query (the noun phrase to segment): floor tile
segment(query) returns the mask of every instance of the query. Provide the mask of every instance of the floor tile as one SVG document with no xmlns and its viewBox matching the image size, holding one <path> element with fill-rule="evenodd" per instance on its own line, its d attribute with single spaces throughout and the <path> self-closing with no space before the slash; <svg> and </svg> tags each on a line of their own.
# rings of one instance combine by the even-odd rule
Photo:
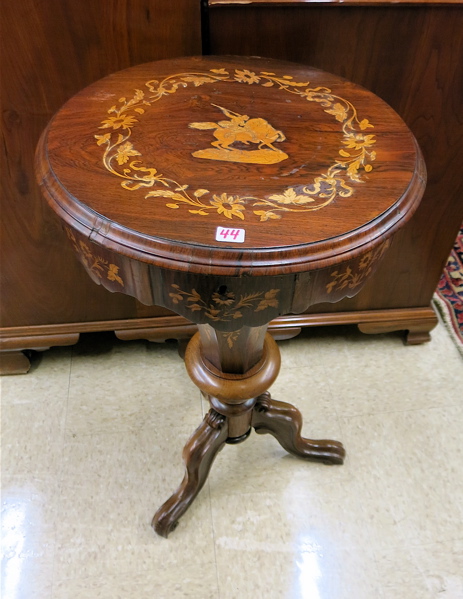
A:
<svg viewBox="0 0 463 599">
<path fill-rule="evenodd" d="M 409 550 L 406 546 L 399 546 L 391 550 L 376 550 L 375 555 L 377 564 L 378 576 L 378 581 L 380 585 L 381 599 L 434 599 L 436 596 L 432 593 L 427 584 L 426 579 L 417 566 Z"/>
<path fill-rule="evenodd" d="M 347 452 L 344 465 L 331 467 L 289 456 L 272 436 L 252 434 L 243 445 L 226 445 L 216 458 L 205 486 L 167 541 L 156 535 L 149 524 L 155 511 L 178 486 L 185 472 L 181 450 L 202 419 L 208 407 L 188 377 L 174 345 L 118 341 L 112 334 L 84 336 L 76 347 L 52 349 L 38 357 L 28 375 L 2 378 L 2 595 L 7 599 L 152 599 L 228 599 L 264 596 L 273 599 L 459 599 L 463 594 L 463 458 L 460 440 L 463 423 L 461 358 L 442 325 L 436 327 L 431 344 L 406 348 L 399 335 L 361 335 L 355 327 L 315 328 L 292 340 L 280 343 L 283 368 L 271 391 L 275 399 L 296 404 L 303 417 L 302 434 L 310 438 L 331 438 L 343 442 Z"/>
<path fill-rule="evenodd" d="M 170 568 L 165 566 L 161 560 L 152 562 L 150 570 L 136 574 L 115 574 L 90 578 L 79 578 L 57 582 L 54 586 L 53 599 L 123 599 L 127 598 L 146 599 L 219 599 L 216 569 L 215 562 L 209 563 L 194 559 L 176 564 Z"/>
<path fill-rule="evenodd" d="M 54 538 L 48 538 L 48 534 L 42 533 L 38 535 L 31 533 L 24 534 L 11 532 L 2 539 L 2 552 L 1 597 L 5 599 L 51 599 L 53 586 Z"/>
<path fill-rule="evenodd" d="M 411 552 L 418 567 L 421 571 L 425 579 L 431 596 L 446 599 L 460 599 L 463 595 L 463 534 L 459 539 L 448 542 L 439 541 L 431 544 L 412 548 Z"/>
<path fill-rule="evenodd" d="M 458 432 L 463 425 L 462 408 L 443 408 L 426 410 L 414 410 L 407 412 L 373 415 L 343 420 L 344 435 L 353 467 L 354 475 L 362 489 L 361 494 L 364 504 L 369 503 L 381 519 L 389 534 L 383 534 L 384 541 L 390 544 L 401 538 L 403 543 L 420 545 L 438 538 L 449 541 L 461 536 L 463 516 L 463 478 L 460 473 L 462 463 Z"/>
<path fill-rule="evenodd" d="M 274 495 L 264 493 L 244 496 L 241 500 L 238 496 L 213 502 L 213 511 L 219 581 L 222 596 L 230 599 L 245 596 L 258 596 L 264 587 L 275 597 L 328 599 L 355 597 L 364 598 L 377 596 L 377 575 L 375 558 L 366 538 L 357 528 L 353 537 L 351 522 L 347 522 L 344 516 L 348 509 L 339 502 L 339 498 L 328 494 L 323 497 L 294 497 L 289 491 L 281 501 Z"/>
<path fill-rule="evenodd" d="M 31 372 L 27 375 L 6 376 L 0 377 L 2 406 L 13 404 L 22 405 L 29 403 L 42 404 L 54 403 L 63 404 L 63 394 L 68 394 L 72 351 L 71 347 L 60 347 L 37 353 L 32 360 Z"/>
<path fill-rule="evenodd" d="M 131 432 L 88 435 L 68 439 L 64 450 L 59 515 L 56 537 L 57 555 L 55 562 L 55 579 L 62 580 L 114 575 L 123 573 L 151 571 L 153 563 L 162 563 L 165 567 L 193 560 L 198 555 L 209 563 L 214 559 L 209 496 L 206 488 L 184 517 L 175 533 L 176 542 L 159 538 L 149 526 L 154 513 L 179 485 L 184 473 L 181 452 L 171 450 L 189 434 L 185 427 L 168 428 L 159 441 L 159 430 L 147 428 Z"/>
<path fill-rule="evenodd" d="M 423 347 L 407 347 L 399 346 L 386 350 L 380 346 L 363 352 L 360 361 L 356 352 L 349 352 L 343 360 L 339 360 L 331 365 L 328 379 L 333 396 L 337 398 L 336 407 L 338 414 L 347 417 L 356 415 L 458 405 L 463 383 L 463 375 L 461 363 L 437 367 L 434 359 L 429 359 L 429 355 Z M 454 385 L 450 387 L 446 385 L 446 379 L 451 371 Z"/>
<path fill-rule="evenodd" d="M 38 475 L 51 476 L 58 476 L 62 451 L 66 409 L 67 394 L 63 393 L 61 406 L 58 402 L 45 403 L 47 402 L 27 403 L 22 405 L 14 404 L 6 404 L 2 410 L 2 472 L 6 475 L 20 475 L 33 477 Z"/>
<path fill-rule="evenodd" d="M 71 374 L 69 403 L 66 428 L 68 432 L 81 434 L 97 432 L 121 432 L 163 422 L 163 426 L 171 426 L 190 417 L 193 427 L 198 426 L 202 418 L 199 392 L 188 377 L 183 363 L 174 347 L 157 345 L 149 350 L 144 342 L 133 342 L 124 347 L 120 345 L 99 354 L 86 353 L 73 356 Z"/>
<path fill-rule="evenodd" d="M 55 553 L 55 536 L 59 499 L 59 483 L 56 477 L 42 477 L 38 475 L 10 475 L 2 473 L 1 523 L 2 553 L 1 597 L 7 599 L 25 599 L 32 597 L 39 599 L 50 599 L 52 590 L 54 557 Z"/>
</svg>

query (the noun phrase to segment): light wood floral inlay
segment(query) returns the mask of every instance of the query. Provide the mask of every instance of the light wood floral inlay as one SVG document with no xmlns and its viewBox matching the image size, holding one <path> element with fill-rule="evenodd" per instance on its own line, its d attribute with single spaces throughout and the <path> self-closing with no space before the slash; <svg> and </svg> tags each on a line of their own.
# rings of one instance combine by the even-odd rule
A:
<svg viewBox="0 0 463 599">
<path fill-rule="evenodd" d="M 380 259 L 389 247 L 391 242 L 387 240 L 376 249 L 369 252 L 364 255 L 356 267 L 352 267 L 348 265 L 342 270 L 337 270 L 331 273 L 332 280 L 327 284 L 326 289 L 328 293 L 339 290 L 346 289 L 354 289 L 364 282 L 368 278 L 372 271 L 373 267 Z"/>
<path fill-rule="evenodd" d="M 233 332 L 229 332 L 221 333 L 223 337 L 227 342 L 227 344 L 230 349 L 234 347 L 234 344 L 237 340 L 240 334 L 240 331 L 231 331 Z"/>
<path fill-rule="evenodd" d="M 119 268 L 117 265 L 110 263 L 102 257 L 95 256 L 91 251 L 88 245 L 82 241 L 77 242 L 76 238 L 72 230 L 66 227 L 66 233 L 79 257 L 86 269 L 90 271 L 101 279 L 105 276 L 109 281 L 113 281 L 124 287 L 124 283 L 122 279 L 119 275 Z"/>
<path fill-rule="evenodd" d="M 373 170 L 372 163 L 376 158 L 376 152 L 371 149 L 376 142 L 375 136 L 364 132 L 374 126 L 366 119 L 359 120 L 356 108 L 349 101 L 334 94 L 326 87 L 310 87 L 310 82 L 295 82 L 292 76 L 279 76 L 271 72 L 254 72 L 244 69 L 236 69 L 229 73 L 224 67 L 205 72 L 176 74 L 168 76 L 161 81 L 153 80 L 146 83 L 147 92 L 137 88 L 132 98 L 121 97 L 117 104 L 108 109 L 108 116 L 101 123 L 100 129 L 109 130 L 95 136 L 98 145 L 104 147 L 103 163 L 107 170 L 124 180 L 120 183 L 125 189 L 133 191 L 143 188 L 155 188 L 146 194 L 145 198 L 164 198 L 168 200 L 165 205 L 172 210 L 186 207 L 191 214 L 206 216 L 212 213 L 229 219 L 236 218 L 243 220 L 250 211 L 261 221 L 278 219 L 287 212 L 305 212 L 319 210 L 330 204 L 336 197 L 347 198 L 354 194 L 354 184 L 363 182 L 362 175 Z M 339 124 L 342 138 L 337 157 L 327 170 L 305 184 L 279 189 L 265 197 L 233 195 L 226 190 L 216 195 L 205 188 L 191 189 L 187 183 L 176 181 L 162 174 L 153 166 L 146 166 L 141 153 L 130 140 L 133 128 L 137 126 L 146 111 L 154 103 L 177 92 L 179 88 L 191 86 L 197 87 L 218 82 L 232 82 L 243 85 L 260 85 L 264 87 L 272 87 L 310 102 L 318 103 L 325 113 L 332 115 Z M 268 128 L 259 122 L 259 138 L 269 139 L 276 135 L 275 141 L 284 141 L 284 134 L 274 129 L 263 119 L 235 114 L 235 118 L 246 116 L 248 139 L 257 121 L 263 121 Z M 267 155 L 267 159 L 283 158 L 284 151 L 261 147 L 263 154 L 254 154 L 255 158 Z M 211 159 L 223 159 L 224 153 L 223 139 L 216 139 L 221 148 L 207 150 Z M 250 151 L 241 154 L 241 162 L 253 162 Z M 229 147 L 230 157 L 239 157 L 233 147 Z M 193 128 L 201 128 L 200 123 L 192 123 Z M 205 123 L 216 128 L 217 123 Z M 246 153 L 248 160 L 242 160 Z"/>
<path fill-rule="evenodd" d="M 238 299 L 235 293 L 228 290 L 213 293 L 210 301 L 205 301 L 203 297 L 194 289 L 189 292 L 183 290 L 176 284 L 172 284 L 173 292 L 168 293 L 174 304 L 185 302 L 187 308 L 193 312 L 201 312 L 212 321 L 217 321 L 226 322 L 242 318 L 245 311 L 258 312 L 266 309 L 270 307 L 278 308 L 279 303 L 277 297 L 279 289 L 272 289 L 267 292 L 261 292 L 246 294 L 241 294 Z"/>
</svg>

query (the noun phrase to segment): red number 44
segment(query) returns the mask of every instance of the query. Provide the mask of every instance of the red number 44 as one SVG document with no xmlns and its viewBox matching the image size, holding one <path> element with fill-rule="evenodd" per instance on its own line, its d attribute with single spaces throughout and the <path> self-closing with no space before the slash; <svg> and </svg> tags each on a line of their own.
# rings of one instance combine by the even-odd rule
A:
<svg viewBox="0 0 463 599">
<path fill-rule="evenodd" d="M 245 238 L 245 229 L 238 229 L 223 227 L 217 227 L 216 234 L 216 240 L 218 241 L 231 243 L 240 243 L 244 242 Z"/>
<path fill-rule="evenodd" d="M 232 237 L 236 240 L 239 235 L 240 231 L 239 229 L 222 229 L 221 233 L 219 234 L 225 239 L 229 238 L 228 237 L 228 236 Z"/>
</svg>

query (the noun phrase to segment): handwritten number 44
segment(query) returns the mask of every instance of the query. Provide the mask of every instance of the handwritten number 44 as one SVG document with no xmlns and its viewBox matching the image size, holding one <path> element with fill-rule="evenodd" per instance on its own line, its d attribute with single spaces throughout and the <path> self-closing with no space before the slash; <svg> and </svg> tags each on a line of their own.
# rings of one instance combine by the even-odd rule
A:
<svg viewBox="0 0 463 599">
<path fill-rule="evenodd" d="M 217 227 L 215 240 L 227 243 L 243 243 L 245 238 L 245 230 L 237 228 L 238 229 L 223 227 Z"/>
<path fill-rule="evenodd" d="M 227 239 L 229 236 L 236 240 L 240 232 L 238 229 L 223 229 L 222 231 L 221 229 L 220 235 L 225 239 Z"/>
</svg>

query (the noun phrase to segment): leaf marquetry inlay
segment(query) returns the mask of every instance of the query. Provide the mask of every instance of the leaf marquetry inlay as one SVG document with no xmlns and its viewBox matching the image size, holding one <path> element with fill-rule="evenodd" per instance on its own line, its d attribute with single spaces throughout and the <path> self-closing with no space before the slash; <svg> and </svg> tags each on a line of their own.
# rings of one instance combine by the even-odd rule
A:
<svg viewBox="0 0 463 599">
<path fill-rule="evenodd" d="M 356 266 L 347 265 L 342 269 L 336 270 L 331 273 L 332 280 L 325 286 L 328 293 L 335 291 L 346 289 L 354 289 L 363 283 L 370 275 L 373 268 L 379 261 L 391 244 L 390 240 L 387 240 L 379 246 L 379 247 L 364 254 Z"/>
<path fill-rule="evenodd" d="M 223 292 L 217 291 L 213 293 L 210 301 L 206 301 L 194 288 L 189 292 L 183 290 L 176 284 L 171 285 L 173 292 L 168 293 L 174 304 L 185 302 L 187 308 L 193 312 L 202 312 L 206 317 L 212 321 L 231 322 L 231 321 L 243 318 L 245 312 L 259 312 L 271 307 L 278 308 L 279 304 L 277 297 L 280 289 L 272 289 L 266 292 L 260 292 L 238 295 L 228 290 Z"/>
<path fill-rule="evenodd" d="M 191 214 L 205 216 L 212 214 L 244 220 L 250 212 L 262 222 L 281 218 L 286 213 L 317 211 L 327 206 L 337 197 L 346 198 L 354 194 L 355 184 L 364 182 L 363 175 L 372 171 L 377 152 L 372 149 L 376 141 L 375 135 L 365 133 L 374 126 L 365 118 L 360 120 L 356 109 L 351 102 L 335 94 L 326 86 L 310 87 L 310 82 L 295 81 L 291 75 L 279 76 L 272 72 L 255 72 L 244 69 L 227 70 L 221 68 L 203 72 L 190 72 L 171 75 L 160 81 L 152 80 L 145 83 L 146 91 L 137 88 L 132 98 L 122 97 L 108 111 L 108 116 L 102 120 L 99 128 L 108 131 L 95 135 L 98 145 L 104 147 L 103 164 L 108 171 L 122 179 L 121 186 L 130 191 L 153 187 L 144 198 L 163 198 L 167 200 L 165 206 L 174 210 L 186 207 Z M 130 140 L 133 131 L 151 105 L 187 86 L 197 87 L 219 82 L 232 82 L 242 85 L 257 85 L 278 90 L 317 104 L 339 124 L 342 134 L 341 144 L 337 156 L 328 168 L 306 184 L 289 186 L 263 197 L 237 195 L 225 190 L 217 195 L 205 188 L 191 189 L 188 183 L 176 181 L 158 172 L 157 168 L 145 164 L 142 154 Z M 216 147 L 194 152 L 195 157 L 236 162 L 270 164 L 286 159 L 287 153 L 272 146 L 274 142 L 285 142 L 284 132 L 275 129 L 260 115 L 240 115 L 214 104 L 229 118 L 229 126 L 218 123 L 189 123 L 191 128 L 214 130 L 216 141 L 211 144 Z M 251 149 L 242 150 L 232 146 L 235 141 L 253 145 Z"/>
<path fill-rule="evenodd" d="M 96 275 L 99 279 L 103 279 L 105 275 L 108 281 L 117 282 L 122 287 L 124 287 L 124 282 L 119 274 L 119 267 L 101 257 L 94 254 L 86 243 L 82 241 L 78 242 L 73 232 L 70 228 L 66 227 L 65 230 L 68 237 L 72 244 L 75 251 L 86 269 Z"/>
</svg>

